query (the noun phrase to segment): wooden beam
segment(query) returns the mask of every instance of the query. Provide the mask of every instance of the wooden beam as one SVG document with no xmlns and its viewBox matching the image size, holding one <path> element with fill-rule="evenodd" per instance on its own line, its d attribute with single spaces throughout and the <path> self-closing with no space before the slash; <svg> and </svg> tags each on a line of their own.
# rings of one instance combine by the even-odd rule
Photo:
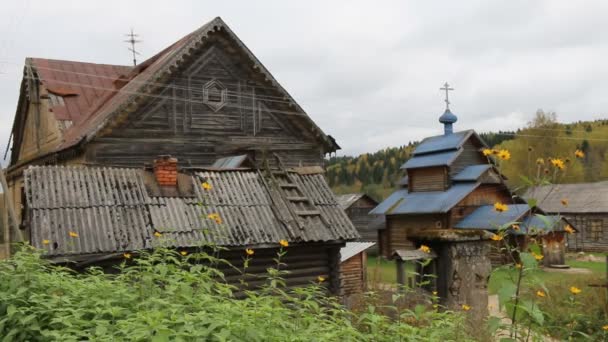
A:
<svg viewBox="0 0 608 342">
<path fill-rule="evenodd" d="M 5 201 L 5 207 L 7 208 L 8 216 L 8 226 L 9 234 L 7 234 L 7 241 L 6 245 L 7 251 L 7 256 L 10 256 L 10 245 L 11 239 L 10 235 L 11 228 L 16 232 L 20 241 L 25 241 L 22 233 L 19 228 L 19 224 L 13 205 L 13 197 L 9 188 L 8 185 L 5 174 L 5 170 L 3 167 L 0 171 L 0 181 L 4 193 Z"/>
</svg>

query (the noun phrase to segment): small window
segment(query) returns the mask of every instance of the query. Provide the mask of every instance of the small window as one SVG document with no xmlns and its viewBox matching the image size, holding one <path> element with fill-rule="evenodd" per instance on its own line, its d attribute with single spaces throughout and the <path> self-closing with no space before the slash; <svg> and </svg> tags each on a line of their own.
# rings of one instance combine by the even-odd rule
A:
<svg viewBox="0 0 608 342">
<path fill-rule="evenodd" d="M 226 103 L 227 99 L 227 90 L 225 86 L 220 82 L 216 80 L 213 80 L 206 83 L 203 88 L 203 102 L 215 111 L 217 111 L 223 107 Z"/>
<path fill-rule="evenodd" d="M 218 103 L 222 102 L 222 95 L 221 92 L 223 91 L 216 86 L 213 87 L 208 89 L 208 97 L 207 101 L 209 102 L 213 102 Z"/>
<path fill-rule="evenodd" d="M 602 220 L 591 220 L 589 228 L 588 226 L 588 231 L 589 239 L 593 241 L 599 241 L 603 239 L 603 224 Z"/>
</svg>

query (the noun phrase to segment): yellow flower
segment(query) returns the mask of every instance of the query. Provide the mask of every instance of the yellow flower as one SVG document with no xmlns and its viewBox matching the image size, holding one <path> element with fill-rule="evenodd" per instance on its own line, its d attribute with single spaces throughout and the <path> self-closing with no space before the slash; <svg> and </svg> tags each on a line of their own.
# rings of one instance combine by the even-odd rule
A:
<svg viewBox="0 0 608 342">
<path fill-rule="evenodd" d="M 279 241 L 279 244 L 283 247 L 288 247 L 289 245 L 288 241 L 283 239 Z"/>
<path fill-rule="evenodd" d="M 255 253 L 253 249 L 245 249 L 245 253 L 249 256 L 255 255 L 253 254 Z"/>
<path fill-rule="evenodd" d="M 419 250 L 425 253 L 430 253 L 431 250 L 430 247 L 429 247 L 425 245 L 421 245 L 419 248 Z"/>
<path fill-rule="evenodd" d="M 317 279 L 319 283 L 321 283 L 325 281 L 325 278 L 321 276 L 318 276 Z"/>
<path fill-rule="evenodd" d="M 568 200 L 569 199 L 564 198 L 562 199 L 560 200 L 562 201 L 560 201 L 562 205 L 567 207 L 569 203 Z"/>
<path fill-rule="evenodd" d="M 189 253 L 186 251 L 180 251 L 180 254 L 183 256 L 185 256 Z"/>
<path fill-rule="evenodd" d="M 494 205 L 494 210 L 498 212 L 503 212 L 508 211 L 508 207 L 507 205 L 500 202 L 496 202 Z"/>
<path fill-rule="evenodd" d="M 464 311 L 468 311 L 472 308 L 466 304 L 464 304 L 463 303 L 462 308 Z"/>
<path fill-rule="evenodd" d="M 48 245 L 50 242 L 50 240 L 44 239 L 46 240 L 42 240 L 43 245 Z"/>
<path fill-rule="evenodd" d="M 515 266 L 515 268 L 520 269 L 522 268 L 522 264 L 520 263 L 516 263 Z"/>
<path fill-rule="evenodd" d="M 203 189 L 208 191 L 208 190 L 212 189 L 211 183 L 210 185 L 208 182 L 203 182 L 201 185 Z"/>
<path fill-rule="evenodd" d="M 163 235 L 159 232 L 157 230 L 155 233 L 154 231 L 154 236 L 158 238 L 159 238 Z"/>
<path fill-rule="evenodd" d="M 129 259 L 133 256 L 129 253 L 123 253 L 123 257 L 126 259 Z"/>
<path fill-rule="evenodd" d="M 207 218 L 213 220 L 218 224 L 221 224 L 223 221 L 219 215 L 220 214 L 214 213 L 212 213 L 207 215 Z"/>
<path fill-rule="evenodd" d="M 602 325 L 602 329 L 605 331 L 608 331 L 608 325 L 604 325 L 603 327 Z"/>
<path fill-rule="evenodd" d="M 512 229 L 516 231 L 520 231 L 521 228 L 520 227 L 518 224 L 513 224 L 512 227 Z"/>
<path fill-rule="evenodd" d="M 563 229 L 569 234 L 571 234 L 575 233 L 575 229 L 569 225 L 565 225 L 567 226 Z"/>
<path fill-rule="evenodd" d="M 570 292 L 574 295 L 576 295 L 582 292 L 582 290 L 581 289 L 574 286 L 571 286 L 569 290 L 570 290 Z"/>
<path fill-rule="evenodd" d="M 71 231 L 68 233 L 70 237 L 75 238 L 79 236 L 76 232 Z"/>
<path fill-rule="evenodd" d="M 493 153 L 492 149 L 486 149 L 488 148 L 484 149 L 483 150 L 482 152 L 484 156 L 488 156 L 492 154 Z"/>
<path fill-rule="evenodd" d="M 540 165 L 544 165 L 545 162 L 543 158 L 539 158 L 536 160 L 536 164 Z"/>
<path fill-rule="evenodd" d="M 490 238 L 494 241 L 499 241 L 503 240 L 503 236 L 499 234 L 495 234 Z"/>
<path fill-rule="evenodd" d="M 537 254 L 533 252 L 532 253 L 533 257 L 538 261 L 542 260 L 545 257 L 541 254 Z"/>
<path fill-rule="evenodd" d="M 577 149 L 575 152 L 575 157 L 578 158 L 583 158 L 585 155 L 586 154 L 582 151 Z"/>
<path fill-rule="evenodd" d="M 438 292 L 436 291 L 432 291 L 432 295 L 435 296 L 437 296 Z"/>
<path fill-rule="evenodd" d="M 558 158 L 553 158 L 555 159 L 551 159 L 551 163 L 552 165 L 560 170 L 562 170 L 565 168 L 565 164 L 563 160 Z"/>
<path fill-rule="evenodd" d="M 509 160 L 511 157 L 511 155 L 509 151 L 504 149 L 502 150 L 500 150 L 498 154 L 498 157 L 503 160 Z"/>
<path fill-rule="evenodd" d="M 545 292 L 541 290 L 538 290 L 536 293 L 537 296 L 543 298 L 546 296 Z"/>
</svg>

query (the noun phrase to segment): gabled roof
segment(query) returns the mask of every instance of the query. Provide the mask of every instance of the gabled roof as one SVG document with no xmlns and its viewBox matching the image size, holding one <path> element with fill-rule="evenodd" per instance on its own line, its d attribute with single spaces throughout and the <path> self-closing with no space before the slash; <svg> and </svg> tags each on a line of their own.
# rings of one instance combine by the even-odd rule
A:
<svg viewBox="0 0 608 342">
<path fill-rule="evenodd" d="M 537 200 L 537 205 L 544 211 L 548 213 L 608 213 L 608 181 L 603 182 L 570 184 L 558 184 L 533 187 L 527 190 L 523 197 L 527 199 L 533 198 Z M 560 202 L 565 198 L 568 203 L 566 207 Z"/>
<path fill-rule="evenodd" d="M 348 208 L 360 199 L 364 197 L 368 198 L 371 201 L 377 204 L 377 201 L 372 198 L 366 194 L 364 193 L 353 193 L 351 194 L 346 194 L 336 195 L 336 198 L 338 202 L 343 209 L 347 209 Z"/>
<path fill-rule="evenodd" d="M 479 183 L 465 183 L 463 184 L 456 184 L 445 191 L 415 192 L 410 192 L 406 189 L 397 190 L 370 212 L 370 214 L 382 214 L 386 215 L 407 214 L 422 214 L 443 213 L 447 212 L 478 187 Z"/>
<path fill-rule="evenodd" d="M 147 191 L 146 182 L 151 173 L 140 169 L 48 166 L 26 168 L 24 177 L 27 207 L 32 219 L 30 224 L 32 245 L 45 251 L 50 256 L 109 253 L 146 249 L 158 246 L 187 247 L 211 243 L 226 246 L 240 246 L 276 244 L 283 238 L 293 243 L 344 241 L 359 238 L 355 228 L 335 199 L 322 174 L 302 175 L 292 172 L 292 178 L 321 214 L 295 218 L 304 224 L 302 230 L 294 224 L 294 217 L 288 214 L 299 209 L 277 194 L 277 185 L 265 181 L 261 173 L 251 170 L 227 171 L 198 171 L 186 177 L 194 189 L 194 197 L 154 197 Z M 217 213 L 223 220 L 222 225 L 206 218 L 210 213 Z M 211 190 L 205 191 L 199 186 L 204 180 L 213 185 Z M 162 232 L 163 238 L 155 238 L 154 232 Z M 77 233 L 78 237 L 70 237 L 69 232 Z M 50 244 L 43 244 L 43 240 L 50 240 Z"/>
<path fill-rule="evenodd" d="M 77 103 L 64 112 L 58 108 L 61 118 L 71 118 L 73 124 L 64 132 L 63 141 L 52 153 L 58 152 L 91 140 L 103 129 L 118 123 L 113 120 L 116 116 L 124 113 L 127 108 L 132 109 L 149 101 L 147 94 L 151 94 L 165 86 L 164 81 L 180 68 L 186 60 L 204 46 L 209 36 L 220 31 L 226 33 L 236 46 L 250 61 L 252 67 L 260 73 L 270 86 L 275 88 L 293 108 L 290 117 L 303 121 L 303 125 L 313 131 L 313 135 L 323 142 L 329 152 L 340 148 L 331 137 L 326 135 L 277 81 L 264 66 L 219 16 L 194 31 L 134 68 L 117 66 L 104 66 L 96 64 L 53 60 L 29 59 L 30 63 L 26 65 L 26 70 L 30 65 L 57 93 L 75 97 L 68 101 Z M 16 129 L 20 129 L 15 120 L 13 134 L 17 135 Z M 53 69 L 64 70 L 62 72 Z"/>
<path fill-rule="evenodd" d="M 477 229 L 493 231 L 499 230 L 502 226 L 511 222 L 518 222 L 519 230 L 511 228 L 507 229 L 508 234 L 519 235 L 529 234 L 534 235 L 540 232 L 559 231 L 564 231 L 565 226 L 562 221 L 566 220 L 557 215 L 543 215 L 547 218 L 549 225 L 534 212 L 531 209 L 528 204 L 510 204 L 507 212 L 497 212 L 492 205 L 487 205 L 479 207 L 472 213 L 464 218 L 453 227 L 459 229 Z"/>
<path fill-rule="evenodd" d="M 480 164 L 476 165 L 471 165 L 466 167 L 452 178 L 453 181 L 477 181 L 484 173 L 492 168 L 492 165 L 488 164 Z"/>
<path fill-rule="evenodd" d="M 404 163 L 401 167 L 401 169 L 412 169 L 429 167 L 438 166 L 447 166 L 453 163 L 456 158 L 462 153 L 463 149 L 459 149 L 457 150 L 414 156 Z"/>
<path fill-rule="evenodd" d="M 479 141 L 482 141 L 473 130 L 464 130 L 466 131 L 456 132 L 451 134 L 434 136 L 423 139 L 413 152 L 414 156 L 422 155 L 424 154 L 441 152 L 455 150 L 459 149 L 472 135 L 476 135 Z"/>
</svg>

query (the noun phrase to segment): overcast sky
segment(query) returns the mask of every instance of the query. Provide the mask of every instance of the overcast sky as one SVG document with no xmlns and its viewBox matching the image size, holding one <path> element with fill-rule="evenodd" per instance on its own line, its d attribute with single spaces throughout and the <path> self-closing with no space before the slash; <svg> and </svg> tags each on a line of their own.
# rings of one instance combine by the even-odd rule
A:
<svg viewBox="0 0 608 342">
<path fill-rule="evenodd" d="M 442 129 L 437 121 L 444 109 L 443 96 L 439 88 L 447 80 L 456 90 L 451 94 L 452 110 L 459 117 L 455 130 L 474 128 L 479 131 L 516 129 L 526 124 L 538 108 L 557 112 L 561 122 L 606 118 L 608 103 L 608 1 L 384 1 L 148 1 L 45 1 L 25 0 L 4 2 L 0 17 L 0 143 L 4 153 L 15 111 L 25 56 L 128 65 L 132 62 L 123 37 L 132 26 L 144 41 L 139 46 L 143 60 L 217 16 L 221 16 L 235 32 L 326 133 L 334 136 L 343 148 L 339 155 L 370 152 L 440 133 Z"/>
</svg>

